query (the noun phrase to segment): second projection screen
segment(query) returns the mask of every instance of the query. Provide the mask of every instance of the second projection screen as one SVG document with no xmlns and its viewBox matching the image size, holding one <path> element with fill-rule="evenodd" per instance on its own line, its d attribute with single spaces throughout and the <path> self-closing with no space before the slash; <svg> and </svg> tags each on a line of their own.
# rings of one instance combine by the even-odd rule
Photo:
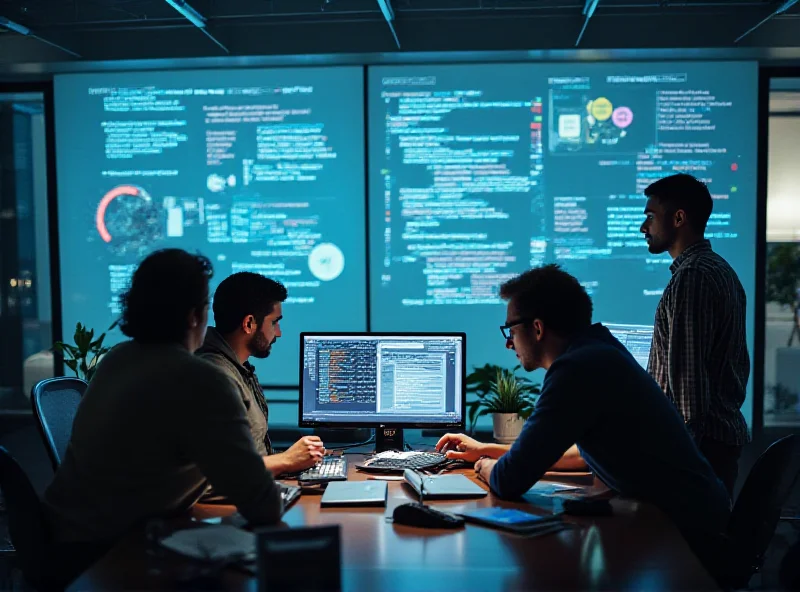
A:
<svg viewBox="0 0 800 592">
<path fill-rule="evenodd" d="M 468 331 L 468 367 L 492 363 L 513 367 L 514 355 L 506 351 L 498 326 L 505 322 L 505 307 L 498 295 L 499 286 L 514 275 L 542 263 L 557 263 L 580 279 L 594 300 L 594 321 L 652 328 L 656 306 L 670 276 L 670 255 L 651 255 L 639 229 L 644 219 L 644 189 L 653 181 L 676 172 L 689 172 L 709 184 L 715 207 L 706 232 L 714 248 L 732 263 L 748 293 L 749 346 L 752 353 L 756 213 L 756 135 L 757 67 L 751 63 L 600 63 L 594 64 L 421 65 L 376 67 L 368 71 L 370 164 L 371 325 L 374 330 Z"/>
</svg>

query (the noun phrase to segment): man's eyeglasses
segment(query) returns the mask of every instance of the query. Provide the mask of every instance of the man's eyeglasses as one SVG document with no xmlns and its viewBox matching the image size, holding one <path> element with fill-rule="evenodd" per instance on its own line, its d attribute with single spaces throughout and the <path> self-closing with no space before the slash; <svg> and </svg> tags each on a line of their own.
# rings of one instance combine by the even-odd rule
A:
<svg viewBox="0 0 800 592">
<path fill-rule="evenodd" d="M 531 323 L 534 319 L 525 318 L 521 318 L 509 322 L 504 325 L 500 326 L 501 333 L 506 341 L 511 340 L 512 336 L 510 329 L 515 326 L 523 324 Z"/>
</svg>

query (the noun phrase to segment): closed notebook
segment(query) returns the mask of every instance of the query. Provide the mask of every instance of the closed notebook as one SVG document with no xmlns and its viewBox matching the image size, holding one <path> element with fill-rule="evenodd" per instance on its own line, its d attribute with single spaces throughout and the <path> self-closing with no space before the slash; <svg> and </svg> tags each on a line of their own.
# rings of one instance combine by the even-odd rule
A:
<svg viewBox="0 0 800 592">
<path fill-rule="evenodd" d="M 475 498 L 487 496 L 488 492 L 465 476 L 461 474 L 427 476 L 407 468 L 404 472 L 404 480 L 419 494 L 421 493 L 423 498 L 433 499 L 452 498 Z"/>
<path fill-rule="evenodd" d="M 387 497 L 388 486 L 385 481 L 371 481 L 341 481 L 328 483 L 320 501 L 321 507 L 340 506 L 385 506 Z"/>
</svg>

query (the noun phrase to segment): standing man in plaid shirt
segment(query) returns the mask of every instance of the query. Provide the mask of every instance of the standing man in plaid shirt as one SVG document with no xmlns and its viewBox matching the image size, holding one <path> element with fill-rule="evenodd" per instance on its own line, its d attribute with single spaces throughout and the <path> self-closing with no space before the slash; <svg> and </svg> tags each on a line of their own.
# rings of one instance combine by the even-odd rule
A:
<svg viewBox="0 0 800 592">
<path fill-rule="evenodd" d="M 713 208 L 712 198 L 706 185 L 691 175 L 677 174 L 656 181 L 644 191 L 648 199 L 645 210 L 646 219 L 641 228 L 652 254 L 668 252 L 673 259 L 670 269 L 672 276 L 657 307 L 648 371 L 678 408 L 697 445 L 731 495 L 738 475 L 738 462 L 742 448 L 749 440 L 747 426 L 740 409 L 744 401 L 750 366 L 746 342 L 745 312 L 747 296 L 735 272 L 723 258 L 713 251 L 710 242 L 704 239 L 705 229 Z"/>
</svg>

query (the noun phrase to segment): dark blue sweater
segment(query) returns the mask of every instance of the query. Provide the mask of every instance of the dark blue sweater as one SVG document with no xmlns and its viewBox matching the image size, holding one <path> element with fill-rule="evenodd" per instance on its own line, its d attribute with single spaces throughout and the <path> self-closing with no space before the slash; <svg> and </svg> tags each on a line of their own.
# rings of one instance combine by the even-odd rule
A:
<svg viewBox="0 0 800 592">
<path fill-rule="evenodd" d="M 729 515 L 729 500 L 727 492 L 695 445 L 678 412 L 654 381 L 616 338 L 603 325 L 595 324 L 573 341 L 547 372 L 535 411 L 526 422 L 520 435 L 511 448 L 495 465 L 490 478 L 491 489 L 501 497 L 510 498 L 522 495 L 574 444 L 578 444 L 582 456 L 594 472 L 611 488 L 626 496 L 652 502 L 668 515 L 685 534 L 693 532 L 716 533 L 723 531 Z"/>
</svg>

